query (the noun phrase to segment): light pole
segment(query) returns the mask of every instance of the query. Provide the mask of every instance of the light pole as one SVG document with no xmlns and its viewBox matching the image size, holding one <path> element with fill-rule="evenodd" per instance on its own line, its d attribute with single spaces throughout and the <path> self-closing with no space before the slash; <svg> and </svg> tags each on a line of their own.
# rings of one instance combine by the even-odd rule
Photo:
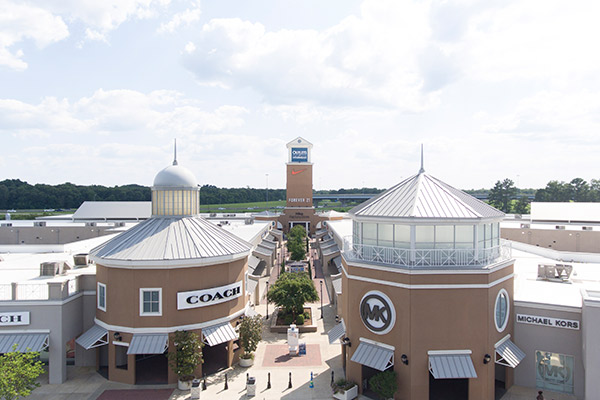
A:
<svg viewBox="0 0 600 400">
<path fill-rule="evenodd" d="M 267 294 L 268 295 L 269 286 L 269 282 L 267 280 L 266 285 L 266 301 L 267 299 L 266 308 L 267 306 L 266 314 L 266 318 L 268 321 L 269 317 L 268 304 L 269 302 Z"/>
<path fill-rule="evenodd" d="M 320 295 L 321 303 L 321 319 L 323 319 L 323 280 L 320 280 L 320 287 L 321 297 Z"/>
<path fill-rule="evenodd" d="M 268 213 L 268 207 L 269 209 L 268 204 L 268 178 L 269 174 L 268 173 L 264 175 L 266 175 L 266 207 Z"/>
</svg>

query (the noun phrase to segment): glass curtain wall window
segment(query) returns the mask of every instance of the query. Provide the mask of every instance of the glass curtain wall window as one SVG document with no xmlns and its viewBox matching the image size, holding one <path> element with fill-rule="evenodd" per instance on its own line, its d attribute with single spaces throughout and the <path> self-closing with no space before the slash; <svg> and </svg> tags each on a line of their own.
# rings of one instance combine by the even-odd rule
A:
<svg viewBox="0 0 600 400">
<path fill-rule="evenodd" d="M 411 228 L 415 228 L 415 249 L 474 249 L 474 225 L 407 225 L 376 223 L 361 223 L 353 221 L 353 243 L 361 244 L 370 246 L 391 247 L 406 249 L 411 249 Z M 479 225 L 480 230 L 479 243 L 481 249 L 499 245 L 499 224 L 483 224 Z"/>
</svg>

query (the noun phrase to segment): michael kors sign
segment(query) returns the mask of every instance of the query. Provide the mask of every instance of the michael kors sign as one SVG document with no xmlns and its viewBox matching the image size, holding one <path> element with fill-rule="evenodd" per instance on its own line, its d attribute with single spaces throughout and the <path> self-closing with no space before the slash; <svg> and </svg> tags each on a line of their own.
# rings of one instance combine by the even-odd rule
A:
<svg viewBox="0 0 600 400">
<path fill-rule="evenodd" d="M 241 296 L 242 294 L 242 281 L 240 281 L 235 283 L 219 287 L 207 289 L 182 292 L 177 293 L 177 308 L 178 310 L 202 307 L 213 305 L 229 301 Z"/>
<path fill-rule="evenodd" d="M 394 326 L 396 316 L 394 307 L 392 301 L 383 293 L 375 290 L 369 292 L 364 295 L 360 303 L 360 315 L 363 322 L 368 329 L 372 332 L 381 335 L 388 333 Z"/>
</svg>

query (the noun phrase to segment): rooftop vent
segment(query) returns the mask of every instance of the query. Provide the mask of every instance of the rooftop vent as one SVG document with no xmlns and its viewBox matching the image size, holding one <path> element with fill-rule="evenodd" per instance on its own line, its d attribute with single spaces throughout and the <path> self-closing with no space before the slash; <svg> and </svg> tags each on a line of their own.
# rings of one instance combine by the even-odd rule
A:
<svg viewBox="0 0 600 400">
<path fill-rule="evenodd" d="M 554 227 L 556 228 L 554 229 L 561 230 L 565 230 L 565 226 L 558 225 Z"/>
<path fill-rule="evenodd" d="M 65 274 L 66 270 L 70 269 L 68 265 L 63 262 L 44 262 L 40 264 L 40 276 L 52 276 L 61 275 Z"/>
<path fill-rule="evenodd" d="M 11 223 L 2 223 L 1 226 L 4 227 L 11 227 L 14 225 Z"/>
<path fill-rule="evenodd" d="M 115 222 L 114 225 L 116 227 L 123 227 L 125 226 L 125 222 Z"/>
<path fill-rule="evenodd" d="M 584 226 L 583 225 L 582 230 L 592 231 L 593 229 L 593 227 L 591 226 Z"/>
<path fill-rule="evenodd" d="M 211 217 L 215 217 L 218 215 L 215 213 L 210 213 L 209 216 Z"/>
<path fill-rule="evenodd" d="M 86 222 L 85 226 L 95 227 L 98 224 L 95 222 Z"/>
<path fill-rule="evenodd" d="M 75 266 L 79 267 L 82 266 L 87 266 L 88 264 L 88 255 L 89 254 L 85 253 L 74 254 L 73 258 Z"/>
<path fill-rule="evenodd" d="M 524 228 L 530 228 L 530 224 L 524 223 L 523 223 L 519 225 L 521 226 L 519 227 Z"/>
<path fill-rule="evenodd" d="M 37 227 L 44 227 L 46 226 L 46 222 L 44 221 L 34 221 L 34 226 Z"/>
<path fill-rule="evenodd" d="M 549 265 L 547 264 L 538 264 L 538 279 L 551 281 L 558 282 L 568 282 L 573 269 L 572 265 L 564 264 Z"/>
<path fill-rule="evenodd" d="M 246 218 L 245 220 L 245 224 L 248 225 L 250 225 L 254 223 L 254 219 L 252 218 Z"/>
</svg>

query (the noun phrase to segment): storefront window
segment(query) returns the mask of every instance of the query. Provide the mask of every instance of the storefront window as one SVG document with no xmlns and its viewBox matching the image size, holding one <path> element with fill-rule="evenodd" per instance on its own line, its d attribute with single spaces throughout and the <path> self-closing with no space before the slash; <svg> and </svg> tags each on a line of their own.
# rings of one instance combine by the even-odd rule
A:
<svg viewBox="0 0 600 400">
<path fill-rule="evenodd" d="M 362 226 L 362 237 L 363 239 L 362 244 L 376 246 L 377 244 L 377 224 L 375 223 L 363 223 Z"/>
<path fill-rule="evenodd" d="M 574 357 L 572 356 L 543 351 L 536 351 L 536 384 L 537 388 L 566 393 L 573 393 L 574 385 Z"/>
<path fill-rule="evenodd" d="M 495 306 L 495 311 L 494 316 L 496 329 L 500 332 L 504 331 L 508 322 L 509 310 L 509 300 L 507 291 L 505 289 L 501 289 L 498 294 L 496 299 Z"/>
<path fill-rule="evenodd" d="M 106 285 L 102 283 L 98 282 L 97 285 L 97 308 L 103 311 L 106 311 Z"/>
<path fill-rule="evenodd" d="M 161 302 L 162 288 L 141 288 L 140 291 L 140 315 L 144 316 L 147 315 L 162 315 L 162 307 Z"/>
</svg>

